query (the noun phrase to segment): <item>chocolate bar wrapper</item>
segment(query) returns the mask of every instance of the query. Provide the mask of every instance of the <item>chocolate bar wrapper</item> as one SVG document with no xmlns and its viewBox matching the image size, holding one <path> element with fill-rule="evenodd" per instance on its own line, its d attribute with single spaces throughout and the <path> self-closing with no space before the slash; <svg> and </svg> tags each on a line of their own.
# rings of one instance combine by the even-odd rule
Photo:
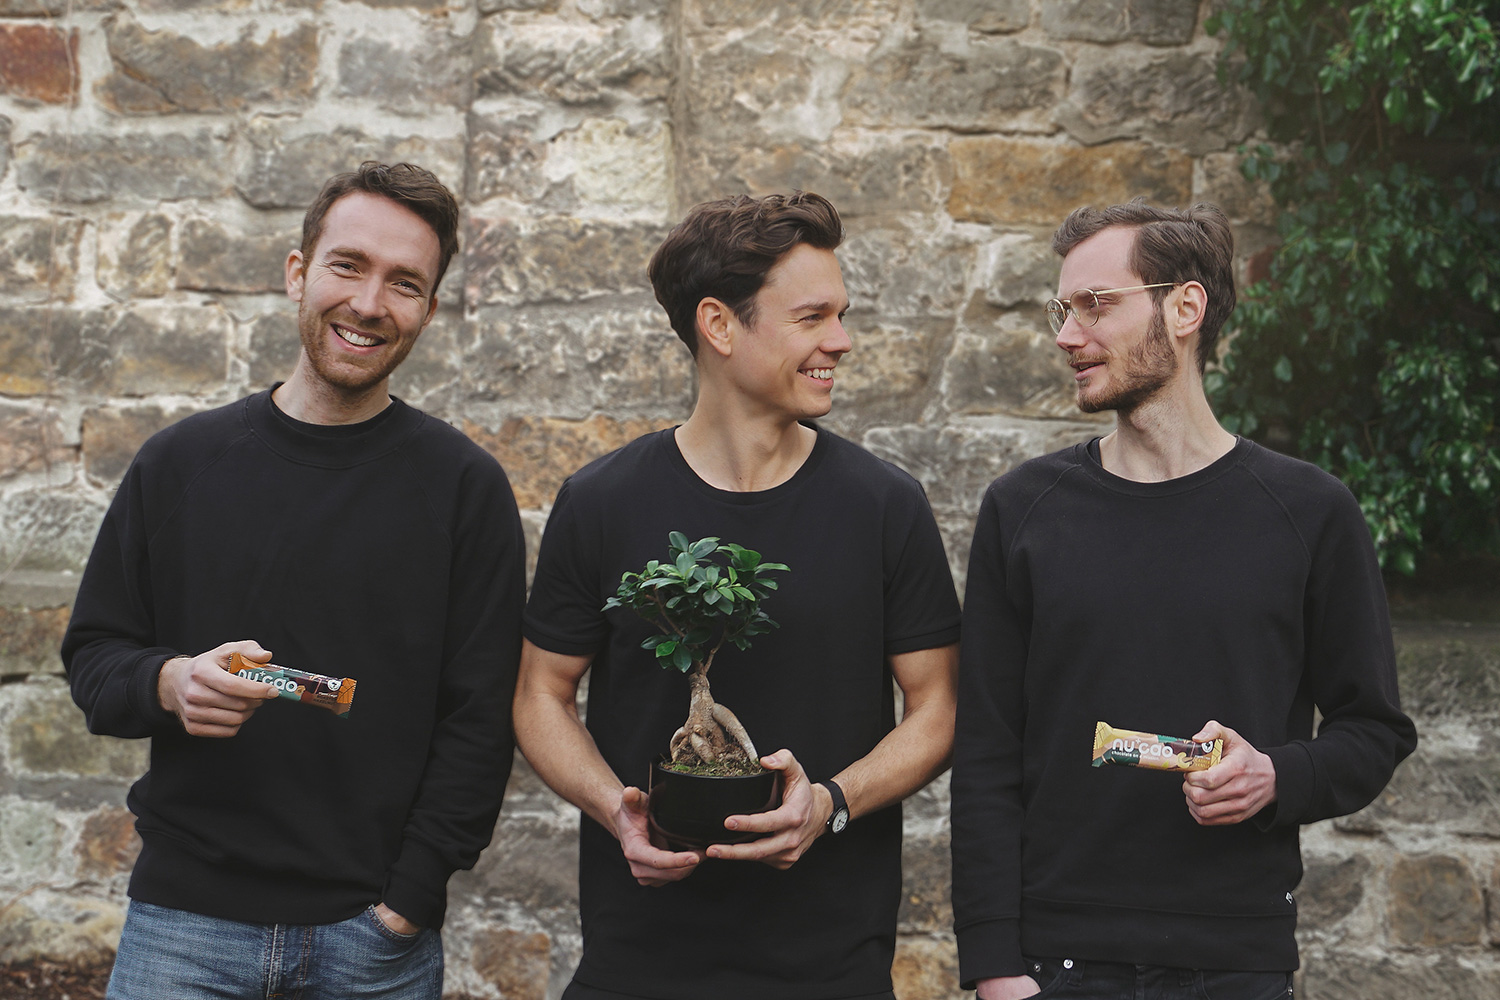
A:
<svg viewBox="0 0 1500 1000">
<path fill-rule="evenodd" d="M 1092 766 L 1097 767 L 1110 764 L 1174 771 L 1195 771 L 1207 769 L 1218 763 L 1222 754 L 1222 738 L 1202 742 L 1143 732 L 1116 729 L 1101 721 L 1097 723 L 1093 748 Z"/>
<path fill-rule="evenodd" d="M 338 678 L 294 669 L 274 664 L 260 664 L 246 660 L 238 653 L 233 653 L 231 661 L 230 671 L 249 680 L 268 683 L 276 689 L 277 697 L 301 702 L 330 710 L 339 718 L 348 718 L 357 683 L 354 678 Z"/>
</svg>

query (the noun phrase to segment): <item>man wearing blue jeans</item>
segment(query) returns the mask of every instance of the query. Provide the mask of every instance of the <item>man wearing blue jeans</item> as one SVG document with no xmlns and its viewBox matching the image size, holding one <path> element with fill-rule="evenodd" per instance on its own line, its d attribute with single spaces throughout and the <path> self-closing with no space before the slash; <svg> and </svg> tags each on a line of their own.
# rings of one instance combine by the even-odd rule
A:
<svg viewBox="0 0 1500 1000">
<path fill-rule="evenodd" d="M 290 996 L 306 1000 L 366 997 L 437 1000 L 442 986 L 441 928 L 451 872 L 471 866 L 489 841 L 509 773 L 513 746 L 509 709 L 519 655 L 524 556 L 519 516 L 506 477 L 494 460 L 457 431 L 388 395 L 389 378 L 435 313 L 437 287 L 457 246 L 458 203 L 436 177 L 418 166 L 368 163 L 330 180 L 306 215 L 301 245 L 286 260 L 286 288 L 297 307 L 301 354 L 288 381 L 165 429 L 143 446 L 112 501 L 82 581 L 62 650 L 73 694 L 92 732 L 152 740 L 150 769 L 128 795 L 143 846 L 130 883 L 131 904 L 107 995 L 114 1000 Z M 276 686 L 229 671 L 233 656 L 333 677 L 356 696 L 346 714 L 278 697 Z"/>
<path fill-rule="evenodd" d="M 1392 640 L 1380 572 L 1363 515 L 1349 491 L 1323 471 L 1231 435 L 1217 423 L 1204 394 L 1202 372 L 1235 301 L 1232 236 L 1223 213 L 1207 204 L 1179 212 L 1134 203 L 1070 214 L 1052 242 L 1063 259 L 1058 296 L 1047 305 L 1057 344 L 1068 355 L 1082 411 L 1116 411 L 1113 433 L 1021 465 L 992 484 L 982 502 L 969 563 L 952 783 L 953 902 L 962 982 L 984 1000 L 1058 996 L 1078 1000 L 1268 1000 L 1289 996 L 1297 962 L 1295 889 L 1301 876 L 1298 825 L 1355 811 L 1374 799 L 1415 744 L 1415 728 L 1399 707 Z M 1099 725 L 1223 744 L 1218 764 L 1186 774 L 1096 763 L 1090 749 Z"/>
</svg>

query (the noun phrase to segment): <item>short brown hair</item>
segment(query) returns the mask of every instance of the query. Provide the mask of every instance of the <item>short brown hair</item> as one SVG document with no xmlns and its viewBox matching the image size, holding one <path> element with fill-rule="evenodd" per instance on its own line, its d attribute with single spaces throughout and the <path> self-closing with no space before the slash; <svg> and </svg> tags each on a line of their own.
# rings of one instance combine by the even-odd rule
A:
<svg viewBox="0 0 1500 1000">
<path fill-rule="evenodd" d="M 1101 209 L 1085 207 L 1074 210 L 1054 234 L 1051 247 L 1063 258 L 1080 243 L 1106 229 L 1120 226 L 1137 231 L 1127 264 L 1144 284 L 1199 282 L 1207 292 L 1207 308 L 1200 328 L 1196 356 L 1200 374 L 1214 355 L 1218 336 L 1236 301 L 1233 267 L 1233 237 L 1226 215 L 1214 204 L 1199 203 L 1186 210 L 1150 207 L 1141 199 Z M 1149 291 L 1159 310 L 1170 289 L 1160 288 Z"/>
<path fill-rule="evenodd" d="M 433 173 L 421 167 L 405 162 L 389 165 L 373 161 L 364 161 L 356 170 L 335 175 L 326 182 L 304 217 L 301 250 L 304 260 L 309 260 L 323 229 L 323 220 L 334 203 L 346 195 L 359 191 L 382 196 L 414 212 L 430 226 L 440 242 L 440 261 L 431 292 L 433 296 L 458 248 L 459 206 L 453 194 Z"/>
<path fill-rule="evenodd" d="M 831 251 L 841 244 L 844 233 L 839 213 L 828 200 L 816 194 L 794 191 L 790 196 L 772 195 L 756 198 L 744 195 L 699 204 L 672 230 L 650 259 L 648 274 L 658 301 L 666 311 L 673 329 L 697 357 L 696 311 L 700 301 L 709 296 L 723 301 L 747 327 L 756 321 L 756 295 L 764 285 L 767 275 L 780 259 L 801 243 Z"/>
</svg>

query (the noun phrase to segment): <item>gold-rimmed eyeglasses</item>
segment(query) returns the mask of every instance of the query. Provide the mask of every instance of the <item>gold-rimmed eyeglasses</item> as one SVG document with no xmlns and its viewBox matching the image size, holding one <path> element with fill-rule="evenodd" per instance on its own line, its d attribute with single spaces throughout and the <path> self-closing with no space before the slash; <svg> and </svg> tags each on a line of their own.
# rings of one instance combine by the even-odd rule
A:
<svg viewBox="0 0 1500 1000">
<path fill-rule="evenodd" d="M 1053 298 L 1046 303 L 1046 310 L 1050 326 L 1054 333 L 1060 333 L 1069 311 L 1081 326 L 1094 326 L 1099 317 L 1099 298 L 1104 295 L 1175 286 L 1175 281 L 1094 291 L 1086 288 L 1075 291 L 1066 299 Z"/>
</svg>

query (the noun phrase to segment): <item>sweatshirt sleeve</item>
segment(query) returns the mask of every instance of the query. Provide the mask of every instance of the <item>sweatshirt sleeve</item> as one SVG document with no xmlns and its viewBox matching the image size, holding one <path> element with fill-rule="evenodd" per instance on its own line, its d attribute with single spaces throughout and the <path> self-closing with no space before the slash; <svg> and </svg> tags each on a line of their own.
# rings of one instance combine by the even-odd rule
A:
<svg viewBox="0 0 1500 1000">
<path fill-rule="evenodd" d="M 1416 748 L 1416 730 L 1410 718 L 1401 712 L 1392 635 L 1383 583 L 1368 529 L 1355 499 L 1341 484 L 1335 484 L 1336 498 L 1310 540 L 1311 569 L 1304 602 L 1305 644 L 1304 668 L 1309 694 L 1323 717 L 1315 738 L 1262 749 L 1272 759 L 1277 775 L 1277 801 L 1255 820 L 1262 828 L 1309 823 L 1354 812 L 1372 802 L 1390 780 L 1396 766 Z"/>
<path fill-rule="evenodd" d="M 983 500 L 971 549 L 963 614 L 958 705 L 953 770 L 951 780 L 952 822 L 953 904 L 962 987 L 971 990 L 977 979 L 1022 974 L 1025 970 L 1020 948 L 1022 789 L 1022 745 L 1025 721 L 1023 682 L 1028 642 L 1028 625 L 1009 588 L 996 489 L 993 485 Z"/>
<path fill-rule="evenodd" d="M 105 516 L 80 583 L 61 651 L 73 698 L 83 711 L 90 733 L 142 739 L 178 725 L 175 717 L 161 706 L 155 691 L 161 665 L 178 651 L 157 645 L 141 469 L 139 461 L 128 470 Z"/>
<path fill-rule="evenodd" d="M 382 900 L 398 914 L 422 926 L 441 927 L 445 915 L 447 882 L 454 871 L 471 868 L 491 838 L 512 766 L 514 740 L 510 713 L 520 655 L 520 618 L 525 596 L 523 533 L 515 501 L 504 472 L 488 458 L 470 470 L 471 479 L 462 492 L 453 547 L 448 609 L 435 724 L 419 789 L 405 825 L 400 853 L 388 872 Z"/>
</svg>

